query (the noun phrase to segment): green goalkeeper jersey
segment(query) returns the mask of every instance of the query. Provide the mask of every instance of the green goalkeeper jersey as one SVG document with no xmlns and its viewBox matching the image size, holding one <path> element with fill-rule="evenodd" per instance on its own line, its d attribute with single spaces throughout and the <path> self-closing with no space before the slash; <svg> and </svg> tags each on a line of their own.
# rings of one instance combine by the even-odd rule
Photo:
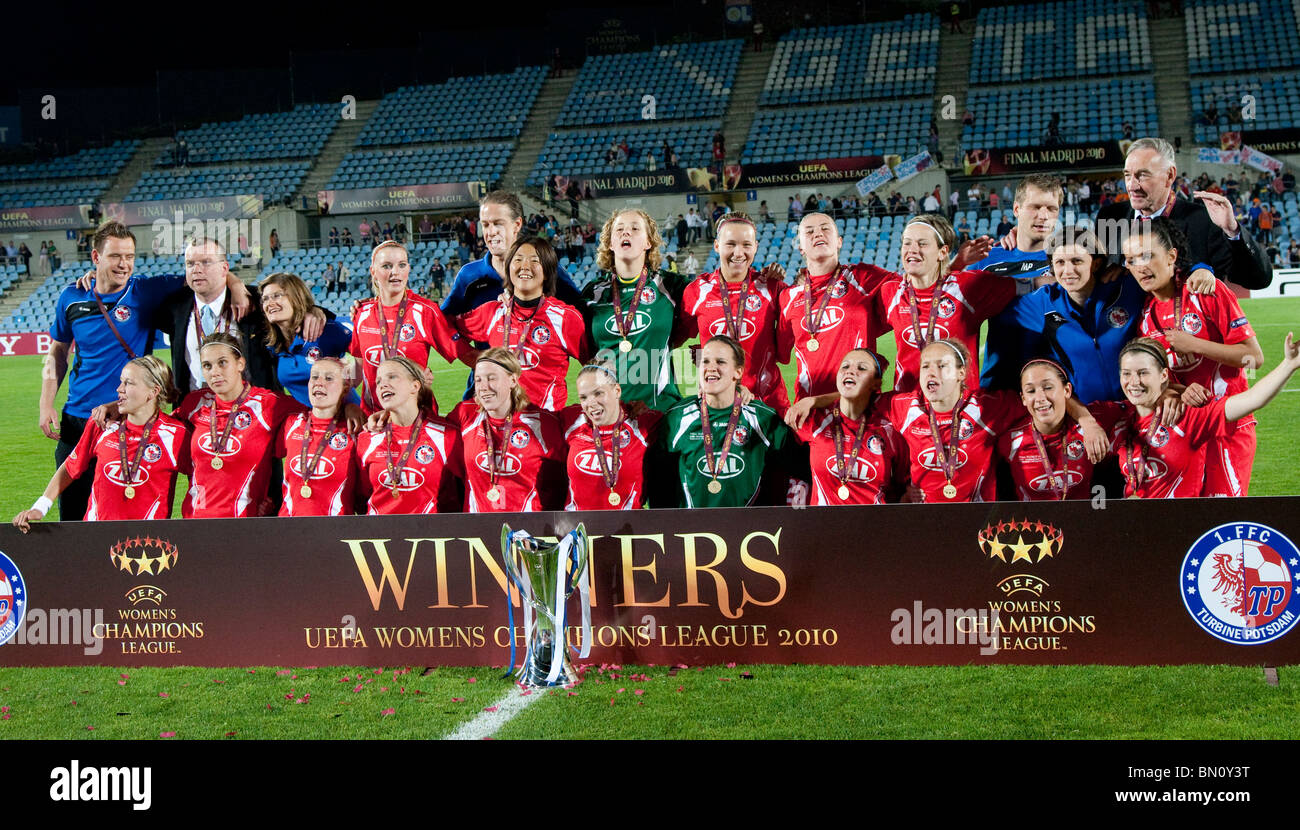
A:
<svg viewBox="0 0 1300 830">
<path fill-rule="evenodd" d="M 641 292 L 635 311 L 631 313 L 631 305 L 636 293 L 636 280 L 630 283 L 617 280 L 610 273 L 601 273 L 584 287 L 583 296 L 587 302 L 588 328 L 598 354 L 613 363 L 621 385 L 623 402 L 642 401 L 649 407 L 664 411 L 681 399 L 673 364 L 671 341 L 686 281 L 679 273 L 660 271 L 650 274 Z M 611 288 L 615 281 L 619 286 L 620 311 L 627 324 L 627 339 L 631 345 L 630 351 L 622 351 L 619 344 L 624 339 L 615 316 Z"/>
<path fill-rule="evenodd" d="M 749 505 L 755 501 L 765 469 L 775 461 L 785 461 L 793 441 L 785 424 L 774 410 L 756 399 L 741 408 L 732 443 L 725 459 L 721 455 L 731 408 L 708 408 L 714 455 L 718 460 L 714 467 L 721 490 L 715 494 L 708 490 L 712 477 L 706 457 L 698 397 L 683 399 L 669 409 L 660 431 L 661 451 L 676 460 L 675 471 L 679 479 L 677 493 L 679 507 L 732 507 Z M 670 470 L 661 470 L 661 474 L 672 475 Z"/>
</svg>

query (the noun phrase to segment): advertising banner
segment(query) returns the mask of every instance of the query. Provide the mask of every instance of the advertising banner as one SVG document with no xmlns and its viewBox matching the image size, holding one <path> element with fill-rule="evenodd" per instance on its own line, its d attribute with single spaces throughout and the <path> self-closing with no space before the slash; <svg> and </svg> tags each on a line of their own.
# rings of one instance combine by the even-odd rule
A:
<svg viewBox="0 0 1300 830">
<path fill-rule="evenodd" d="M 865 156 L 787 162 L 761 163 L 728 166 L 723 187 L 727 190 L 837 182 L 855 182 L 867 176 L 882 165 L 890 162 L 897 163 L 897 157 Z"/>
<path fill-rule="evenodd" d="M 963 158 L 963 168 L 966 175 L 1018 174 L 1039 171 L 1056 171 L 1074 168 L 1122 167 L 1124 162 L 1123 148 L 1118 140 L 1083 144 L 1006 148 L 974 149 L 965 151 Z"/>
<path fill-rule="evenodd" d="M 88 229 L 94 226 L 89 217 L 91 204 L 75 205 L 8 208 L 0 211 L 0 230 L 29 231 L 64 229 Z"/>
<path fill-rule="evenodd" d="M 1300 129 L 1292 127 L 1268 130 L 1228 131 L 1220 132 L 1220 141 L 1222 149 L 1236 149 L 1245 143 L 1260 152 L 1270 154 L 1291 154 L 1300 153 Z"/>
<path fill-rule="evenodd" d="M 179 200 L 162 200 L 135 202 L 111 203 L 103 205 L 104 220 L 120 221 L 128 226 L 139 225 L 152 225 L 157 221 L 174 222 L 179 214 L 183 221 L 202 221 L 224 219 L 246 219 L 256 217 L 264 207 L 261 197 L 249 195 L 231 195 Z"/>
<path fill-rule="evenodd" d="M 662 193 L 675 193 L 693 189 L 707 190 L 717 177 L 702 168 L 676 168 L 642 172 L 635 172 L 590 176 L 583 178 L 556 176 L 555 198 L 560 201 L 571 184 L 577 183 L 579 194 L 590 190 L 593 198 L 615 197 Z"/>
<path fill-rule="evenodd" d="M 479 201 L 486 192 L 486 185 L 482 182 L 401 185 L 388 187 L 337 190 L 323 190 L 317 192 L 318 208 L 322 215 L 412 210 L 438 210 L 477 207 Z"/>
<path fill-rule="evenodd" d="M 49 353 L 51 338 L 48 332 L 16 332 L 14 333 L 0 333 L 0 357 L 9 356 L 43 355 Z"/>
<path fill-rule="evenodd" d="M 501 665 L 524 635 L 518 607 L 510 631 L 507 603 L 519 601 L 507 578 L 500 551 L 503 522 L 549 540 L 583 522 L 590 536 L 591 662 L 716 664 L 723 662 L 941 665 L 1026 664 L 1186 664 L 1287 665 L 1300 661 L 1300 550 L 1300 497 L 1265 498 L 1092 502 L 620 511 L 606 512 L 39 524 L 26 536 L 11 527 L 0 529 L 0 566 L 8 593 L 0 596 L 1 665 Z M 578 645 L 582 628 L 567 627 L 569 644 Z"/>
</svg>

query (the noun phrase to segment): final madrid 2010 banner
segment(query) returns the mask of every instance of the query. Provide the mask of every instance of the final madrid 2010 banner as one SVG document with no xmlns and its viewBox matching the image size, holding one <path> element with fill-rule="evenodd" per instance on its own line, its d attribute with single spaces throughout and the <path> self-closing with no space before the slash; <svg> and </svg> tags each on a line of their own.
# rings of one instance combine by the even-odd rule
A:
<svg viewBox="0 0 1300 830">
<path fill-rule="evenodd" d="M 1292 664 L 1300 662 L 1300 552 L 1300 497 L 1202 500 L 721 509 L 512 514 L 38 524 L 25 536 L 13 528 L 0 529 L 0 665 L 501 665 L 524 631 L 508 627 L 507 603 L 518 603 L 500 559 L 501 524 L 551 538 L 583 521 L 591 537 L 590 572 L 593 662 L 709 664 L 725 661 L 828 664 Z M 566 631 L 571 645 L 580 645 L 581 627 Z"/>
</svg>

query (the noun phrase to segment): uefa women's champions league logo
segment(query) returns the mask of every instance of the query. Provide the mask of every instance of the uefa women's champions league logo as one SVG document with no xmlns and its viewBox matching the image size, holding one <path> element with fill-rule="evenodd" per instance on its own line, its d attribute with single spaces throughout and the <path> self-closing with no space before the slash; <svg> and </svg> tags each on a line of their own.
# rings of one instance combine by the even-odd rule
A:
<svg viewBox="0 0 1300 830">
<path fill-rule="evenodd" d="M 0 645 L 4 645 L 14 636 L 22 622 L 27 602 L 27 593 L 24 580 L 15 563 L 4 553 L 0 552 L 0 619 Z"/>
<path fill-rule="evenodd" d="M 1272 642 L 1287 634 L 1300 619 L 1300 552 L 1291 540 L 1273 528 L 1253 522 L 1238 522 L 1218 526 L 1205 533 L 1189 548 L 1180 573 L 1180 587 L 1184 604 L 1195 621 L 1209 634 L 1225 642 L 1243 645 L 1254 645 Z"/>
</svg>

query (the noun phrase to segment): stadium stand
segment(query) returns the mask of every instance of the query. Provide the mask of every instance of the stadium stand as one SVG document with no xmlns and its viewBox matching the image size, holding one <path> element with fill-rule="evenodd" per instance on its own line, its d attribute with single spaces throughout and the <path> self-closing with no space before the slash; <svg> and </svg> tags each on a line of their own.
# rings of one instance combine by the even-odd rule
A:
<svg viewBox="0 0 1300 830">
<path fill-rule="evenodd" d="M 666 139 L 678 156 L 681 167 L 704 167 L 710 163 L 711 136 L 722 127 L 718 121 L 701 124 L 684 124 L 613 128 L 550 134 L 527 181 L 530 186 L 540 186 L 552 172 L 568 176 L 600 175 L 645 172 L 643 154 L 648 151 L 655 153 L 658 169 L 664 169 L 663 159 L 659 158 L 661 145 Z M 609 163 L 604 156 L 610 145 L 625 139 L 632 151 L 624 163 Z"/>
<path fill-rule="evenodd" d="M 34 207 L 91 203 L 100 197 L 110 184 L 106 179 L 80 182 L 57 182 L 33 183 L 0 187 L 0 208 Z"/>
<path fill-rule="evenodd" d="M 336 103 L 326 104 L 302 104 L 287 112 L 251 114 L 238 121 L 204 124 L 198 128 L 178 132 L 177 139 L 184 138 L 189 146 L 188 164 L 196 164 L 273 159 L 308 158 L 317 156 L 339 120 L 340 106 Z M 155 160 L 158 165 L 173 164 L 173 151 L 170 147 Z"/>
<path fill-rule="evenodd" d="M 853 105 L 841 107 L 811 107 L 794 109 L 760 110 L 753 122 L 748 139 L 741 153 L 741 163 L 775 162 L 892 153 L 907 155 L 924 147 L 933 106 L 928 99 L 917 99 L 889 105 Z"/>
<path fill-rule="evenodd" d="M 491 182 L 501 177 L 513 151 L 513 145 L 507 141 L 468 146 L 441 146 L 371 151 L 356 151 L 348 153 L 327 184 L 326 189 L 378 187 L 404 184 L 477 181 Z"/>
<path fill-rule="evenodd" d="M 118 173 L 136 151 L 140 142 L 135 140 L 116 142 L 108 147 L 83 150 L 73 155 L 48 161 L 19 165 L 0 166 L 0 181 L 11 182 L 57 179 L 91 179 L 110 178 Z"/>
<path fill-rule="evenodd" d="M 1222 131 L 1265 130 L 1296 127 L 1300 122 L 1300 73 L 1285 73 L 1271 76 L 1253 75 L 1211 80 L 1195 80 L 1191 82 L 1191 106 L 1196 125 L 1196 140 L 1203 144 L 1216 144 Z M 1254 119 L 1248 123 L 1241 117 L 1242 97 L 1247 94 L 1255 98 Z"/>
<path fill-rule="evenodd" d="M 300 161 L 253 165 L 212 165 L 145 171 L 126 197 L 124 201 L 142 201 L 228 195 L 261 195 L 265 200 L 277 201 L 295 192 L 311 166 L 311 161 Z"/>
<path fill-rule="evenodd" d="M 727 105 L 743 45 L 741 39 L 690 44 L 676 44 L 645 52 L 590 57 L 586 61 L 558 117 L 556 126 L 580 126 L 642 121 L 643 95 L 655 96 L 655 120 L 715 118 L 722 116 Z"/>
<path fill-rule="evenodd" d="M 764 106 L 920 96 L 933 94 L 939 50 L 939 20 L 931 14 L 917 14 L 893 22 L 794 30 L 782 37 L 777 46 L 759 103 Z"/>
<path fill-rule="evenodd" d="M 1186 5 L 1185 20 L 1189 73 L 1206 74 L 1295 67 L 1300 65 L 1300 40 L 1296 36 L 1298 19 L 1295 5 L 1288 0 L 1193 0 Z"/>
<path fill-rule="evenodd" d="M 506 74 L 453 78 L 442 84 L 400 88 L 383 99 L 358 138 L 357 145 L 361 147 L 498 138 L 514 138 L 518 136 L 536 100 L 548 71 L 546 67 L 528 66 Z"/>
<path fill-rule="evenodd" d="M 1119 139 L 1122 135 L 1122 125 L 1127 122 L 1133 125 L 1137 135 L 1152 135 L 1158 132 L 1154 82 L 1149 78 L 1120 78 L 1101 81 L 1047 84 L 1032 87 L 1018 86 L 971 89 L 967 99 L 967 108 L 976 114 L 976 124 L 963 126 L 961 142 L 965 148 L 1034 145 L 1043 143 L 1044 132 L 1052 113 L 1061 113 L 1060 140 L 1065 143 Z"/>
<path fill-rule="evenodd" d="M 969 77 L 971 84 L 992 84 L 1152 71 L 1149 27 L 1145 5 L 1137 0 L 1099 0 L 1087 3 L 1067 2 L 983 8 L 977 14 Z"/>
</svg>

